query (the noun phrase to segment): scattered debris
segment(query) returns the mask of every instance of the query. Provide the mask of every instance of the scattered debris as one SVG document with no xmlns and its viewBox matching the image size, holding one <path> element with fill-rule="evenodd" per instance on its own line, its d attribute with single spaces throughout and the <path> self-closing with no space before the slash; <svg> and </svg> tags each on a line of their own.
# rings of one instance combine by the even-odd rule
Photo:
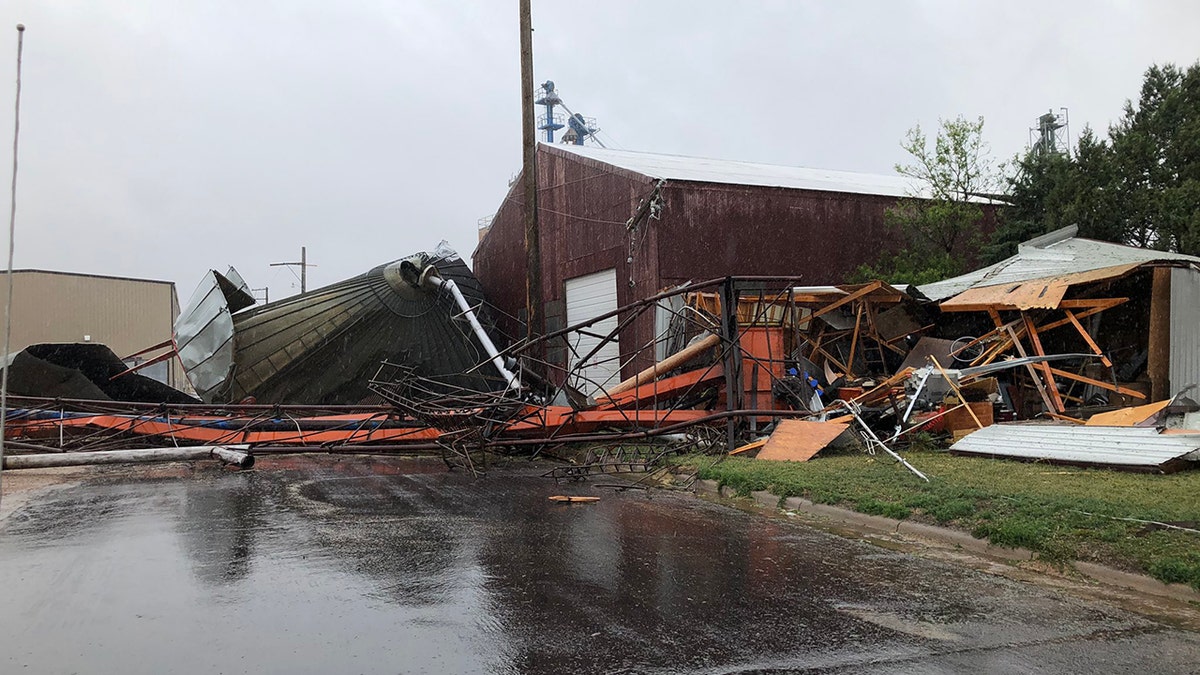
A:
<svg viewBox="0 0 1200 675">
<path fill-rule="evenodd" d="M 761 448 L 769 441 L 769 436 L 752 441 L 729 452 L 729 455 L 734 456 Z"/>
<path fill-rule="evenodd" d="M 600 501 L 600 497 L 590 496 L 576 496 L 557 495 L 548 497 L 550 501 L 562 503 L 591 503 Z"/>
<path fill-rule="evenodd" d="M 458 255 L 444 246 L 375 268 L 352 279 L 258 308 L 237 271 L 209 272 L 176 323 L 175 349 L 204 404 L 155 392 L 150 406 L 104 389 L 136 384 L 139 376 L 109 352 L 104 373 L 60 374 L 57 364 L 28 363 L 24 381 L 14 360 L 14 397 L 6 434 L 15 454 L 126 450 L 145 446 L 243 444 L 257 451 L 381 452 L 439 448 L 448 466 L 482 474 L 488 452 L 536 454 L 569 445 L 602 448 L 579 462 L 546 473 L 556 480 L 582 480 L 594 475 L 656 471 L 665 454 L 684 448 L 725 456 L 758 451 L 758 458 L 807 461 L 850 428 L 860 435 L 869 454 L 882 451 L 922 479 L 928 479 L 897 451 L 919 433 L 950 435 L 956 452 L 1159 468 L 1185 457 L 1200 420 L 1200 406 L 1180 396 L 1166 403 L 1164 391 L 1200 379 L 1200 360 L 1183 353 L 1200 308 L 1176 311 L 1172 285 L 1200 281 L 1200 259 L 1078 239 L 1070 228 L 1022 244 L 1017 256 L 994 266 L 916 289 L 882 283 L 812 287 L 796 277 L 727 277 L 685 284 L 530 339 L 497 331 L 478 283 Z M 1011 421 L 1047 418 L 1068 424 L 1011 425 Z M 1125 446 L 1148 441 L 1143 457 Z"/>
</svg>

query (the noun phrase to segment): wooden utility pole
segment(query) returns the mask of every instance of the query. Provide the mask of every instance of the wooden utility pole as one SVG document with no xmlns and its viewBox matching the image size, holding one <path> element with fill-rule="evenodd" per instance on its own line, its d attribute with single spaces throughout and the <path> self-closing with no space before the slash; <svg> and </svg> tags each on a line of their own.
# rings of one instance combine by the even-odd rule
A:
<svg viewBox="0 0 1200 675">
<path fill-rule="evenodd" d="M 306 251 L 306 247 L 302 246 L 300 261 L 296 262 L 288 262 L 270 263 L 269 266 L 298 266 L 300 269 L 300 295 L 306 294 L 307 286 L 306 280 L 307 276 L 307 268 L 314 265 L 307 264 Z"/>
<path fill-rule="evenodd" d="M 519 0 L 520 29 L 523 159 L 522 173 L 524 189 L 525 219 L 525 235 L 524 240 L 527 257 L 526 303 L 527 338 L 532 339 L 543 332 L 542 303 L 543 299 L 537 197 L 536 139 L 533 86 L 531 0 Z"/>
</svg>

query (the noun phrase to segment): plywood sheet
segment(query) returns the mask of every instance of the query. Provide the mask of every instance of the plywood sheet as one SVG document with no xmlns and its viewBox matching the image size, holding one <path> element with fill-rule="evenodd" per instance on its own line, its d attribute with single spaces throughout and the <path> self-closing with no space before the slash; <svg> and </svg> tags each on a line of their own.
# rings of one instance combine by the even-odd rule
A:
<svg viewBox="0 0 1200 675">
<path fill-rule="evenodd" d="M 761 460 L 790 461 L 807 461 L 828 445 L 849 427 L 849 423 L 825 422 L 816 422 L 800 420 L 782 420 L 756 457 Z"/>
<path fill-rule="evenodd" d="M 1090 426 L 1136 426 L 1152 417 L 1165 408 L 1171 403 L 1171 398 L 1154 403 L 1140 406 L 1124 408 L 1110 412 L 1097 414 L 1087 420 L 1086 424 Z"/>
<path fill-rule="evenodd" d="M 964 311 L 982 311 L 988 309 L 1057 309 L 1070 286 L 1121 277 L 1139 267 L 1138 262 L 1082 272 L 1011 283 L 971 288 L 941 303 L 940 308 L 945 312 Z"/>
</svg>

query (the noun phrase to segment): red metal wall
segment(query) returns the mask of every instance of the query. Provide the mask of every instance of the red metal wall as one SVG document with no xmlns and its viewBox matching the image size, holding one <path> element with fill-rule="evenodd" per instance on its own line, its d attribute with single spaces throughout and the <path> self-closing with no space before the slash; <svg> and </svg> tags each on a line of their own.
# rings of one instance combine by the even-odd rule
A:
<svg viewBox="0 0 1200 675">
<path fill-rule="evenodd" d="M 644 238 L 645 228 L 636 233 L 635 264 L 629 265 L 631 234 L 625 225 L 641 201 L 652 192 L 655 182 L 646 177 L 541 146 L 538 151 L 540 243 L 543 266 L 543 296 L 548 332 L 563 327 L 565 321 L 564 280 L 616 267 L 619 306 L 657 291 L 657 260 L 654 233 Z M 480 279 L 490 302 L 512 317 L 522 314 L 525 304 L 524 197 L 520 178 L 511 187 L 488 232 L 473 254 L 475 275 Z M 511 319 L 501 321 L 501 328 L 513 336 L 520 332 L 520 326 Z"/>
<path fill-rule="evenodd" d="M 538 152 L 540 230 L 544 294 L 548 331 L 562 327 L 565 316 L 563 293 L 565 279 L 616 267 L 619 304 L 624 305 L 681 282 L 733 275 L 795 275 L 808 284 L 838 284 L 859 265 L 875 261 L 881 252 L 896 249 L 897 240 L 884 224 L 884 212 L 897 204 L 894 197 L 692 182 L 668 182 L 661 191 L 664 203 L 660 219 L 642 223 L 630 232 L 625 224 L 653 189 L 657 180 L 541 145 Z M 474 270 L 492 303 L 515 317 L 525 304 L 525 271 L 523 193 L 518 179 L 494 219 L 491 229 L 474 253 Z M 627 360 L 635 343 L 644 344 L 654 336 L 652 312 L 635 324 L 636 338 L 621 346 Z M 625 367 L 625 377 L 650 364 L 645 359 Z M 983 229 L 988 232 L 994 215 L 988 208 Z M 502 327 L 514 334 L 518 326 L 510 321 Z"/>
<path fill-rule="evenodd" d="M 729 275 L 796 275 L 809 285 L 842 283 L 859 265 L 875 261 L 883 250 L 895 250 L 898 240 L 883 223 L 884 210 L 896 206 L 895 197 L 700 183 L 673 183 L 664 190 L 665 206 L 660 227 L 659 264 L 662 284 Z"/>
</svg>

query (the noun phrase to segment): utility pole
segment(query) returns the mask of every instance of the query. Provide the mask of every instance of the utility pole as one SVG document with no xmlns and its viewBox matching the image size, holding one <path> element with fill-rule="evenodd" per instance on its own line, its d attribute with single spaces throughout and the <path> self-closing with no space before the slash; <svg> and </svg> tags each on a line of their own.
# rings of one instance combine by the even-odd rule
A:
<svg viewBox="0 0 1200 675">
<path fill-rule="evenodd" d="M 306 247 L 302 246 L 300 261 L 296 262 L 286 262 L 270 263 L 269 266 L 298 266 L 300 269 L 301 295 L 306 294 L 307 286 L 306 282 L 307 272 L 307 268 L 314 265 L 307 263 L 306 252 Z"/>
<path fill-rule="evenodd" d="M 527 339 L 531 340 L 543 332 L 542 304 L 543 300 L 537 198 L 536 139 L 533 84 L 531 0 L 520 0 L 520 38 L 523 157 L 523 173 L 525 216 L 525 235 L 524 240 L 527 258 L 526 303 Z"/>
</svg>

